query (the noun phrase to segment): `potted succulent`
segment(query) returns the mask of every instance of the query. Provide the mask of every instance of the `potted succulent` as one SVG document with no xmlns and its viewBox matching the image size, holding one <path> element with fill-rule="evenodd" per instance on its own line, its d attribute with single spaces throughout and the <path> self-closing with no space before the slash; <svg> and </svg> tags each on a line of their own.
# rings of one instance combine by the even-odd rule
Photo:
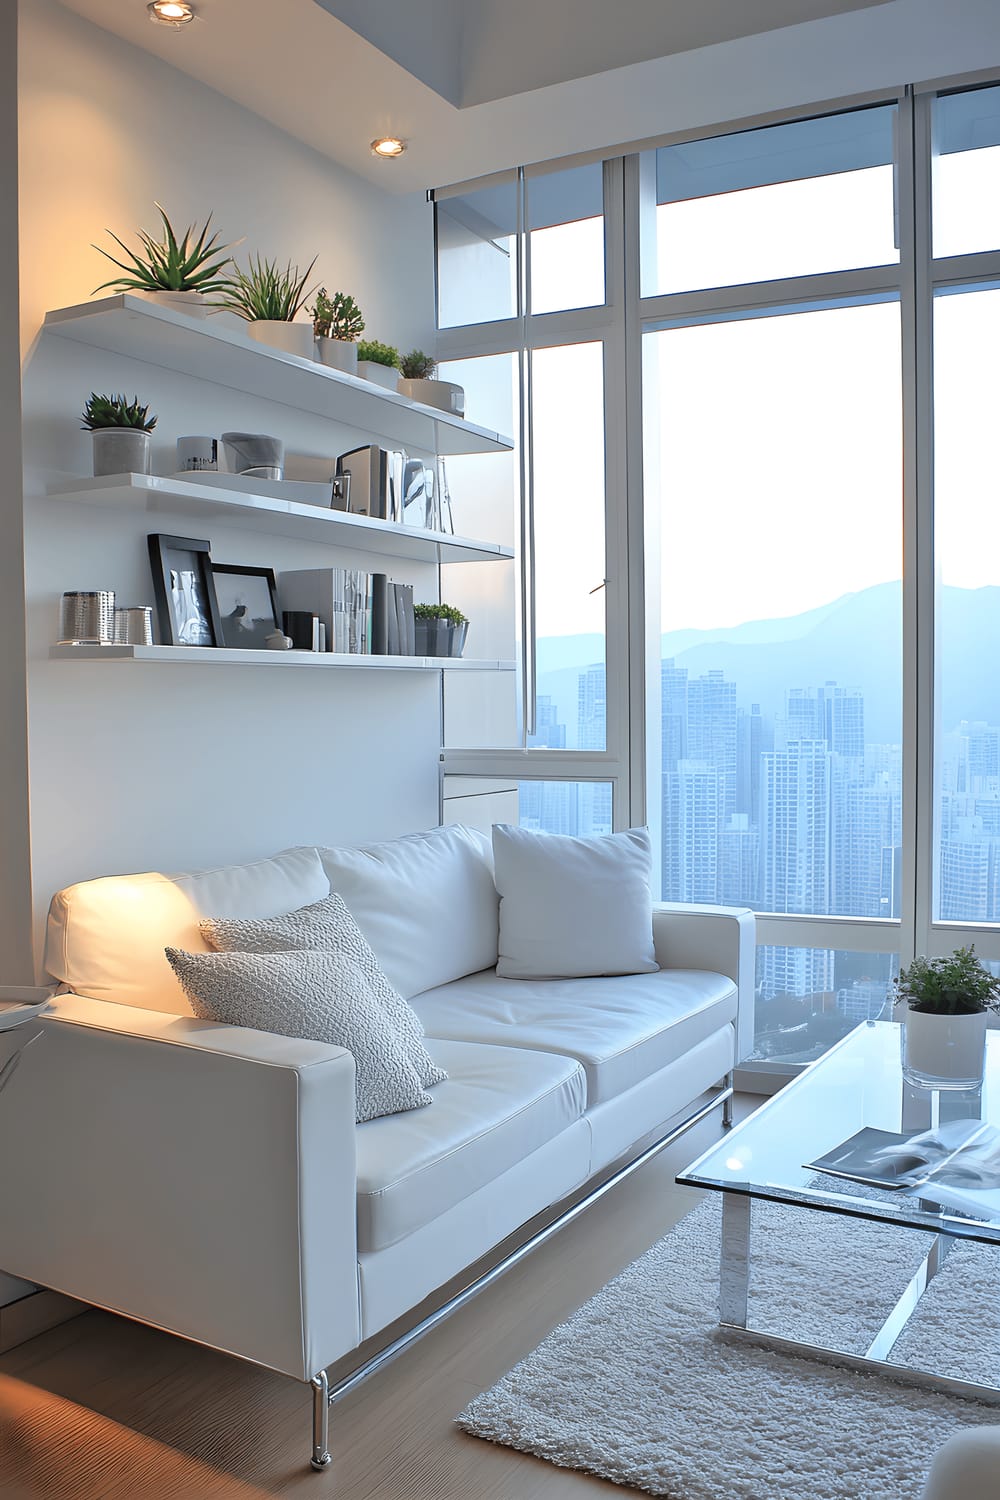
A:
<svg viewBox="0 0 1000 1500">
<path fill-rule="evenodd" d="M 363 378 L 378 384 L 392 391 L 396 391 L 399 369 L 399 351 L 392 346 L 376 341 L 362 341 L 358 345 L 358 374 Z"/>
<path fill-rule="evenodd" d="M 196 236 L 195 226 L 190 226 L 179 239 L 164 209 L 156 203 L 163 225 L 163 238 L 158 239 L 139 228 L 140 251 L 131 251 L 112 231 L 107 231 L 129 259 L 125 263 L 99 246 L 93 246 L 124 273 L 95 288 L 95 293 L 108 289 L 131 292 L 194 316 L 207 316 L 216 306 L 208 299 L 210 294 L 223 290 L 226 284 L 225 270 L 232 262 L 227 252 L 232 246 L 218 244 L 218 233 L 209 236 L 211 214 Z"/>
<path fill-rule="evenodd" d="M 468 619 L 457 607 L 442 604 L 418 604 L 414 606 L 415 640 L 415 655 L 420 656 L 445 657 L 462 657 L 468 631 Z"/>
<path fill-rule="evenodd" d="M 312 323 L 294 321 L 311 293 L 304 290 L 315 263 L 315 256 L 303 274 L 289 262 L 283 269 L 275 262 L 257 256 L 250 258 L 248 271 L 236 266 L 226 280 L 222 293 L 222 307 L 246 319 L 248 335 L 257 341 L 291 354 L 311 359 L 314 353 L 314 337 Z"/>
<path fill-rule="evenodd" d="M 981 1083 L 983 1076 L 987 1020 L 989 1012 L 1000 1013 L 1000 979 L 995 978 L 977 957 L 972 946 L 955 949 L 951 955 L 934 958 L 917 957 L 896 981 L 897 1000 L 906 1001 L 907 1009 L 903 1022 L 903 1072 L 909 1082 L 935 1088 L 972 1088 Z"/>
<path fill-rule="evenodd" d="M 131 473 L 148 474 L 150 470 L 150 434 L 156 425 L 157 416 L 148 417 L 148 406 L 140 404 L 137 395 L 130 402 L 124 394 L 102 395 L 91 393 L 82 412 L 82 427 L 93 434 L 93 471 L 95 477 L 114 474 Z"/>
<path fill-rule="evenodd" d="M 398 391 L 409 398 L 459 416 L 464 416 L 465 404 L 465 391 L 460 385 L 436 379 L 437 361 L 432 357 L 417 348 L 402 356 L 400 363 L 401 375 L 398 384 Z"/>
<path fill-rule="evenodd" d="M 329 296 L 324 286 L 316 292 L 314 307 L 307 309 L 313 319 L 313 330 L 315 338 L 315 355 L 323 364 L 351 374 L 357 374 L 358 353 L 356 341 L 365 328 L 365 321 L 357 304 L 352 296 L 338 291 Z"/>
</svg>

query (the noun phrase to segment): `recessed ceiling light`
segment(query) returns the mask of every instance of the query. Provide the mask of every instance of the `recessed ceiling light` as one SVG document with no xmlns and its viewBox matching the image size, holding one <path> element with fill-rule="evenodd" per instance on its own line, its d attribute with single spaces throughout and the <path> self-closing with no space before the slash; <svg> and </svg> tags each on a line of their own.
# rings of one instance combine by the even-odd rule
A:
<svg viewBox="0 0 1000 1500">
<path fill-rule="evenodd" d="M 185 25 L 194 19 L 195 13 L 193 6 L 185 0 L 151 0 L 146 9 L 150 20 L 154 23 L 177 28 Z"/>
<path fill-rule="evenodd" d="M 406 144 L 402 139 L 390 136 L 378 138 L 372 141 L 370 148 L 373 155 L 385 158 L 392 158 L 400 156 L 406 150 Z"/>
</svg>

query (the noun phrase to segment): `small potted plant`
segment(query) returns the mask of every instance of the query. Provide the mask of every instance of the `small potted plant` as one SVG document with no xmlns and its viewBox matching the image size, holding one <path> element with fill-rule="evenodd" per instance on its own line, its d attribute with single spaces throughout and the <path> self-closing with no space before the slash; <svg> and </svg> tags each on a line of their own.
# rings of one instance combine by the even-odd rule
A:
<svg viewBox="0 0 1000 1500">
<path fill-rule="evenodd" d="M 93 434 L 93 471 L 95 477 L 126 473 L 148 474 L 150 470 L 150 434 L 156 425 L 157 417 L 148 415 L 148 405 L 141 405 L 136 395 L 129 401 L 124 394 L 102 395 L 91 393 L 82 412 L 82 427 Z"/>
<path fill-rule="evenodd" d="M 462 657 L 468 631 L 468 619 L 457 607 L 442 604 L 418 604 L 414 606 L 415 640 L 415 654 L 419 656 L 444 657 Z"/>
<path fill-rule="evenodd" d="M 357 353 L 358 361 L 358 374 L 363 378 L 393 391 L 397 389 L 399 366 L 399 351 L 392 346 L 376 341 L 361 340 L 358 345 Z"/>
<path fill-rule="evenodd" d="M 275 262 L 257 256 L 250 258 L 248 271 L 236 266 L 224 284 L 221 306 L 245 319 L 249 335 L 255 340 L 293 355 L 311 359 L 314 353 L 313 323 L 295 321 L 310 293 L 304 289 L 315 264 L 315 256 L 303 274 L 289 262 L 283 269 Z"/>
<path fill-rule="evenodd" d="M 157 239 L 141 228 L 137 231 L 141 249 L 133 252 L 112 231 L 107 231 L 128 258 L 125 263 L 99 246 L 93 246 L 124 273 L 95 288 L 95 293 L 108 289 L 134 293 L 193 316 L 206 316 L 216 307 L 209 299 L 210 294 L 223 290 L 227 284 L 224 274 L 232 259 L 226 252 L 234 246 L 218 244 L 218 232 L 209 236 L 211 214 L 196 236 L 195 226 L 190 226 L 179 239 L 164 209 L 156 203 L 163 225 L 163 238 Z"/>
<path fill-rule="evenodd" d="M 350 374 L 356 374 L 358 361 L 357 340 L 365 327 L 365 321 L 353 296 L 337 291 L 330 297 L 324 286 L 316 292 L 314 307 L 307 309 L 313 319 L 316 357 L 324 364 Z"/>
<path fill-rule="evenodd" d="M 436 379 L 437 361 L 432 357 L 417 348 L 402 356 L 400 363 L 401 375 L 398 384 L 399 392 L 411 399 L 437 408 L 461 417 L 465 410 L 465 389 L 459 385 Z"/>
<path fill-rule="evenodd" d="M 934 958 L 916 957 L 896 980 L 897 999 L 907 1003 L 903 1024 L 903 1071 L 909 1082 L 933 1088 L 971 1088 L 980 1084 L 983 1076 L 987 1020 L 989 1012 L 1000 1013 L 1000 983 L 976 956 L 972 946 L 955 949 L 951 955 Z"/>
</svg>

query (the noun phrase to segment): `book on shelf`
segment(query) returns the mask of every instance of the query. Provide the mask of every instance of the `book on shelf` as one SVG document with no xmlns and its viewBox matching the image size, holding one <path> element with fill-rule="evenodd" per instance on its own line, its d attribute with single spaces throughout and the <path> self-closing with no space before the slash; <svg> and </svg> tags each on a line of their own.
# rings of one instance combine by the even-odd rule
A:
<svg viewBox="0 0 1000 1500">
<path fill-rule="evenodd" d="M 948 1121 L 924 1132 L 901 1134 L 866 1127 L 806 1166 L 826 1174 L 890 1192 L 903 1192 L 982 1219 L 1000 1219 L 1000 1129 L 981 1120 L 963 1119 Z"/>
<path fill-rule="evenodd" d="M 344 568 L 325 568 L 282 572 L 280 579 L 280 592 L 287 619 L 296 614 L 304 625 L 307 615 L 316 619 L 315 648 L 346 654 L 413 655 L 415 647 L 413 620 L 413 586 L 394 583 L 384 574 Z"/>
</svg>

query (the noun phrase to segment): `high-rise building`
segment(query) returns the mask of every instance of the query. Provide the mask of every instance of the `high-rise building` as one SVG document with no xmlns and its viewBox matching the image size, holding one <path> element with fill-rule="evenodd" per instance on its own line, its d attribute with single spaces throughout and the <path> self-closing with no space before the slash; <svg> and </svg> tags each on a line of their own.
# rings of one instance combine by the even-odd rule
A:
<svg viewBox="0 0 1000 1500">
<path fill-rule="evenodd" d="M 580 673 L 578 681 L 578 728 L 577 745 L 580 750 L 604 750 L 606 746 L 606 668 L 602 663 L 589 666 Z"/>
<path fill-rule="evenodd" d="M 756 905 L 758 900 L 759 872 L 759 836 L 747 813 L 735 813 L 730 815 L 720 830 L 718 838 L 718 868 L 716 900 L 723 904 Z"/>
<path fill-rule="evenodd" d="M 662 740 L 661 744 L 662 770 L 664 774 L 675 769 L 679 761 L 687 758 L 687 669 L 676 667 L 672 658 L 661 662 L 661 706 Z"/>
<path fill-rule="evenodd" d="M 790 741 L 786 748 L 763 753 L 761 787 L 762 817 L 760 847 L 762 908 L 769 911 L 824 914 L 830 910 L 830 863 L 831 756 L 823 740 Z"/>
<path fill-rule="evenodd" d="M 662 889 L 665 900 L 699 902 L 717 901 L 720 776 L 716 767 L 706 762 L 684 760 L 663 776 L 662 839 Z"/>
<path fill-rule="evenodd" d="M 719 776 L 720 814 L 725 816 L 736 810 L 736 685 L 734 681 L 727 681 L 722 670 L 712 670 L 700 677 L 689 679 L 687 686 L 687 759 L 715 767 Z"/>
</svg>

